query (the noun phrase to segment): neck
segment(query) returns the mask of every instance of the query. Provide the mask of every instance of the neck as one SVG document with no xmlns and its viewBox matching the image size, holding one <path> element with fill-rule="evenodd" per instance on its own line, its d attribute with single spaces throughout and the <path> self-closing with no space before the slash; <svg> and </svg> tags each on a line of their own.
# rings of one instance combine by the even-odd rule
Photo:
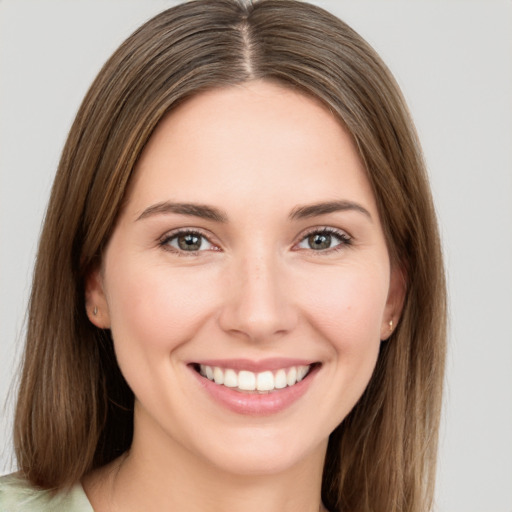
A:
<svg viewBox="0 0 512 512">
<path fill-rule="evenodd" d="M 237 509 L 246 512 L 317 512 L 324 509 L 321 504 L 321 482 L 326 443 L 306 455 L 289 467 L 271 472 L 233 473 L 202 458 L 167 437 L 165 443 L 160 435 L 138 435 L 136 426 L 133 443 L 129 452 L 84 481 L 84 487 L 96 512 L 144 510 L 148 512 L 182 510 L 188 512 L 230 512 Z"/>
</svg>

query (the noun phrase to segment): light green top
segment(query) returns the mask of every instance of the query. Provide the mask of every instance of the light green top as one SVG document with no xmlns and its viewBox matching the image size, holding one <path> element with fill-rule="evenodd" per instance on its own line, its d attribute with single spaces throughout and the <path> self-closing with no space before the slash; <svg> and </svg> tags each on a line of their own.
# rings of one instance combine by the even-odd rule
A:
<svg viewBox="0 0 512 512">
<path fill-rule="evenodd" d="M 92 507 L 84 491 L 82 486 L 78 483 L 68 490 L 55 493 L 46 490 L 42 490 L 35 488 L 22 478 L 15 474 L 0 477 L 0 512 L 94 512 Z"/>
</svg>

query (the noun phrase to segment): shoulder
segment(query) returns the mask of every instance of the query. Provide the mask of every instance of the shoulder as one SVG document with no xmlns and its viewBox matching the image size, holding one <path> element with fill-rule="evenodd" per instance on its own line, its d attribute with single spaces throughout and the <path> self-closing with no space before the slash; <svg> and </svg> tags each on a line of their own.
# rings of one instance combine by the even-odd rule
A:
<svg viewBox="0 0 512 512">
<path fill-rule="evenodd" d="M 68 490 L 64 491 L 53 492 L 36 488 L 20 476 L 16 474 L 13 474 L 0 477 L 0 512 L 94 512 L 85 494 L 81 485 L 77 484 Z"/>
</svg>

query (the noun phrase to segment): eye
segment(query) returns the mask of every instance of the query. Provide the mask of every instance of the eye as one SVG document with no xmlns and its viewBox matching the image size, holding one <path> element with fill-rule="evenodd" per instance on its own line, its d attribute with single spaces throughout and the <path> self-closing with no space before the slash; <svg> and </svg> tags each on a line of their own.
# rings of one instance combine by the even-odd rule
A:
<svg viewBox="0 0 512 512">
<path fill-rule="evenodd" d="M 326 251 L 340 249 L 351 244 L 351 237 L 342 231 L 332 228 L 323 228 L 308 233 L 299 243 L 297 246 L 299 249 L 303 249 L 317 251 Z"/>
<path fill-rule="evenodd" d="M 168 234 L 159 242 L 161 246 L 167 249 L 182 253 L 187 252 L 192 253 L 200 251 L 217 250 L 216 246 L 211 243 L 203 234 L 195 231 L 181 231 Z"/>
</svg>

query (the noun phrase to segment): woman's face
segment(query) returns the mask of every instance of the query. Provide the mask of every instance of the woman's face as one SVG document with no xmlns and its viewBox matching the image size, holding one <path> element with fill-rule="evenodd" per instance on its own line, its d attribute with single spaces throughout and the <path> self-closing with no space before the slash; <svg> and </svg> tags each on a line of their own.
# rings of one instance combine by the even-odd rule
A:
<svg viewBox="0 0 512 512">
<path fill-rule="evenodd" d="M 97 316 L 90 313 L 91 320 L 100 327 L 110 327 L 120 368 L 135 395 L 135 441 L 160 454 L 185 453 L 203 463 L 240 474 L 278 472 L 299 463 L 315 453 L 323 455 L 329 435 L 346 416 L 364 391 L 376 363 L 381 339 L 389 337 L 389 321 L 398 315 L 403 291 L 398 273 L 392 270 L 373 194 L 353 141 L 334 116 L 312 99 L 282 87 L 261 81 L 202 93 L 183 104 L 161 122 L 139 160 L 126 204 L 105 252 L 102 269 L 89 277 L 87 289 L 89 311 L 98 306 Z"/>
</svg>

